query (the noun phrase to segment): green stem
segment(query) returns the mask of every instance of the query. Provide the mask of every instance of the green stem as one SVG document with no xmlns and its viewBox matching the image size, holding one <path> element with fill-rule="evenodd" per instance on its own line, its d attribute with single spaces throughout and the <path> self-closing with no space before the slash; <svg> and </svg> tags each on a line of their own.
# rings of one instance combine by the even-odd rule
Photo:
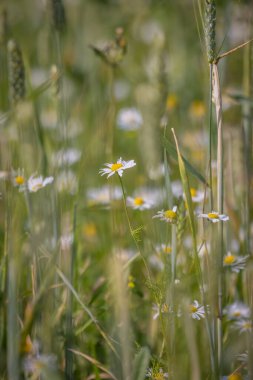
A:
<svg viewBox="0 0 253 380">
<path fill-rule="evenodd" d="M 123 200 L 124 209 L 126 216 L 130 232 L 135 244 L 137 249 L 139 252 L 140 256 L 142 259 L 146 270 L 148 275 L 149 280 L 151 279 L 150 272 L 145 259 L 141 252 L 138 241 L 134 233 L 134 229 L 132 227 L 129 216 L 126 203 L 126 196 L 123 184 L 122 178 L 118 175 L 119 181 L 120 181 L 120 185 L 122 190 Z"/>
<path fill-rule="evenodd" d="M 213 93 L 212 89 L 213 89 L 212 83 L 213 73 L 213 64 L 210 64 L 210 74 L 209 78 L 210 86 L 209 105 L 209 162 L 209 175 L 210 195 L 210 209 L 213 210 L 213 197 L 212 178 L 212 97 Z"/>
</svg>

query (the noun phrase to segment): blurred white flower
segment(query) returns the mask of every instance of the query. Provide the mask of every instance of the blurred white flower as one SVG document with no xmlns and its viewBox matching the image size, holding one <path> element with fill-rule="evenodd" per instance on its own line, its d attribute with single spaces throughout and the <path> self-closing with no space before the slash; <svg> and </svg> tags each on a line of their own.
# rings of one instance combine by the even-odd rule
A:
<svg viewBox="0 0 253 380">
<path fill-rule="evenodd" d="M 138 197 L 127 197 L 127 205 L 132 208 L 136 210 L 141 210 L 141 211 L 149 209 L 153 207 L 154 205 L 151 200 L 145 198 L 141 196 L 136 196 Z"/>
<path fill-rule="evenodd" d="M 164 222 L 175 224 L 177 221 L 177 206 L 174 206 L 172 210 L 164 210 L 158 211 L 157 214 L 152 218 L 158 218 L 162 221 L 166 221 Z"/>
<path fill-rule="evenodd" d="M 238 329 L 240 333 L 247 332 L 248 332 L 248 333 L 252 331 L 252 321 L 248 319 L 244 319 L 236 321 L 235 320 L 234 327 L 234 328 Z"/>
<path fill-rule="evenodd" d="M 35 378 L 39 377 L 45 370 L 56 370 L 57 366 L 56 365 L 56 356 L 54 355 L 37 354 L 35 355 L 29 355 L 23 359 L 23 365 L 24 371 L 28 377 L 29 376 L 32 375 L 34 379 Z"/>
<path fill-rule="evenodd" d="M 81 156 L 81 151 L 77 150 L 79 149 L 71 148 L 67 148 L 69 149 L 63 149 L 55 153 L 52 158 L 52 162 L 55 167 L 60 167 L 66 165 L 68 165 L 69 166 L 74 164 L 80 160 Z"/>
<path fill-rule="evenodd" d="M 232 272 L 238 273 L 245 268 L 247 261 L 249 257 L 248 255 L 246 256 L 236 256 L 232 254 L 229 252 L 225 257 L 224 255 L 223 263 L 224 267 L 230 268 Z"/>
<path fill-rule="evenodd" d="M 189 305 L 189 311 L 192 318 L 195 319 L 200 320 L 201 318 L 205 318 L 205 311 L 204 306 L 200 305 L 197 300 L 193 300 L 195 301 L 193 303 Z"/>
<path fill-rule="evenodd" d="M 33 174 L 28 180 L 27 186 L 28 184 L 28 190 L 31 192 L 36 192 L 40 189 L 52 183 L 54 179 L 51 175 L 51 177 L 46 177 L 44 180 L 42 176 L 35 177 Z"/>
<path fill-rule="evenodd" d="M 162 368 L 154 369 L 156 368 L 149 368 L 146 375 L 146 378 L 150 378 L 152 380 L 164 380 L 164 379 L 169 377 L 168 373 L 165 373 Z"/>
<path fill-rule="evenodd" d="M 78 186 L 77 178 L 74 172 L 70 170 L 64 170 L 59 173 L 56 178 L 56 185 L 57 191 L 62 192 L 67 192 L 71 194 L 75 194 L 77 190 Z"/>
<path fill-rule="evenodd" d="M 122 108 L 119 112 L 117 118 L 117 122 L 118 128 L 123 130 L 130 131 L 138 130 L 142 125 L 143 123 L 143 119 L 141 113 L 135 108 Z"/>
<path fill-rule="evenodd" d="M 217 213 L 219 212 L 213 211 L 207 214 L 199 214 L 198 217 L 205 218 L 213 223 L 216 223 L 220 221 L 228 221 L 229 219 L 228 215 L 222 214 Z"/>
<path fill-rule="evenodd" d="M 12 170 L 11 177 L 12 182 L 14 186 L 19 188 L 19 191 L 24 191 L 25 189 L 26 182 L 24 174 L 24 169 L 18 169 L 16 170 Z"/>
<path fill-rule="evenodd" d="M 119 158 L 116 163 L 107 163 L 105 164 L 106 168 L 103 168 L 99 170 L 99 172 L 102 176 L 108 174 L 107 176 L 107 180 L 108 178 L 116 173 L 121 177 L 122 177 L 124 169 L 125 170 L 131 168 L 137 164 L 133 161 L 135 160 L 125 161 L 121 159 L 123 158 Z"/>
<path fill-rule="evenodd" d="M 60 238 L 60 245 L 62 250 L 66 250 L 65 251 L 70 249 L 74 240 L 74 238 L 73 233 L 69 233 L 69 234 L 62 235 Z"/>
<path fill-rule="evenodd" d="M 122 198 L 122 191 L 120 187 L 118 186 L 111 188 L 107 185 L 97 188 L 90 188 L 88 189 L 86 194 L 89 206 L 90 205 L 95 205 L 99 204 L 106 205 L 110 203 L 110 201 L 118 200 Z"/>
<path fill-rule="evenodd" d="M 160 314 L 166 314 L 170 312 L 169 307 L 166 303 L 164 303 L 160 305 L 154 304 L 153 303 L 152 310 L 154 311 L 153 320 L 157 319 Z"/>
<path fill-rule="evenodd" d="M 235 302 L 225 307 L 224 312 L 229 320 L 246 319 L 250 317 L 250 309 L 245 303 L 238 301 Z"/>
<path fill-rule="evenodd" d="M 197 203 L 202 202 L 204 199 L 205 194 L 204 191 L 200 191 L 200 190 L 194 188 L 190 188 L 190 195 L 191 193 L 192 202 Z"/>
</svg>

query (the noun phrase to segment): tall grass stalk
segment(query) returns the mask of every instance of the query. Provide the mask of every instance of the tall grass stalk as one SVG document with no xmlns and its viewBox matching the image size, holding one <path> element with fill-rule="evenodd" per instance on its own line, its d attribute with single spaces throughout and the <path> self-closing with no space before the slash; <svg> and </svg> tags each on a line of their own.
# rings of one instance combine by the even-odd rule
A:
<svg viewBox="0 0 253 380">
<path fill-rule="evenodd" d="M 222 114 L 222 102 L 218 69 L 216 63 L 213 68 L 213 87 L 215 103 L 217 123 L 217 208 L 219 214 L 223 214 L 224 183 L 223 178 L 224 173 L 223 166 L 223 137 Z M 223 339 L 222 323 L 223 313 L 223 262 L 224 248 L 223 223 L 219 223 L 218 228 L 218 243 L 217 256 L 218 290 L 218 301 L 217 332 L 218 336 L 217 337 L 218 360 L 220 375 L 222 372 Z"/>
<path fill-rule="evenodd" d="M 73 295 L 70 289 L 68 289 L 67 307 L 66 314 L 66 330 L 65 353 L 65 370 L 66 380 L 73 380 L 73 354 L 70 350 L 73 344 Z M 73 213 L 73 224 L 72 228 L 73 238 L 70 263 L 69 280 L 70 283 L 73 287 L 74 281 L 74 272 L 76 265 L 76 252 L 77 248 L 76 235 L 77 211 L 77 206 L 75 203 Z"/>
</svg>

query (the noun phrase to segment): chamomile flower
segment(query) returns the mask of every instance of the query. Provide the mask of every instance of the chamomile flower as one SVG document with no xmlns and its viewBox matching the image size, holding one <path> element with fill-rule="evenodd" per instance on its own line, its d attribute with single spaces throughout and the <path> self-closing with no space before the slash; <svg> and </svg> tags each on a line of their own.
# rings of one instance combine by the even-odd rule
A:
<svg viewBox="0 0 253 380">
<path fill-rule="evenodd" d="M 135 210 L 142 210 L 140 211 L 146 210 L 152 208 L 153 204 L 152 202 L 145 198 L 141 196 L 136 196 L 138 197 L 127 197 L 127 205 Z"/>
<path fill-rule="evenodd" d="M 162 368 L 156 369 L 149 368 L 146 375 L 146 378 L 150 378 L 152 380 L 163 380 L 169 377 L 168 373 L 165 373 Z"/>
<path fill-rule="evenodd" d="M 118 200 L 122 198 L 122 191 L 120 187 L 116 186 L 111 189 L 108 185 L 106 185 L 99 188 L 89 188 L 86 195 L 87 195 L 88 204 L 91 206 L 98 205 L 107 205 L 111 202 L 109 201 L 114 201 Z"/>
<path fill-rule="evenodd" d="M 28 180 L 27 186 L 28 184 L 28 190 L 31 192 L 36 192 L 40 189 L 52 183 L 54 179 L 51 175 L 51 177 L 46 177 L 44 180 L 42 176 L 35 177 L 33 174 Z"/>
<path fill-rule="evenodd" d="M 164 221 L 168 223 L 175 224 L 177 221 L 177 206 L 174 206 L 172 210 L 169 209 L 164 211 L 165 210 L 158 211 L 157 214 L 152 218 L 158 218 L 162 221 Z"/>
<path fill-rule="evenodd" d="M 246 319 L 250 318 L 250 309 L 245 303 L 238 301 L 235 302 L 227 306 L 224 310 L 224 314 L 226 314 L 227 318 L 227 319 L 232 320 Z"/>
<path fill-rule="evenodd" d="M 193 300 L 195 301 L 193 303 L 189 305 L 189 312 L 192 318 L 195 319 L 200 320 L 201 318 L 205 318 L 205 311 L 204 306 L 200 305 L 197 300 Z"/>
<path fill-rule="evenodd" d="M 231 269 L 232 272 L 238 273 L 245 268 L 247 260 L 248 260 L 249 256 L 236 256 L 232 254 L 230 252 L 224 257 L 223 262 L 223 266 Z"/>
<path fill-rule="evenodd" d="M 194 203 L 199 203 L 203 201 L 204 199 L 204 195 L 205 197 L 204 191 L 201 191 L 194 188 L 190 188 L 190 192 L 193 204 Z"/>
<path fill-rule="evenodd" d="M 248 319 L 241 319 L 243 320 L 239 320 L 234 323 L 234 327 L 239 330 L 240 333 L 247 332 L 251 332 L 252 330 L 252 321 Z"/>
<path fill-rule="evenodd" d="M 172 252 L 172 248 L 168 245 L 163 243 L 161 244 L 156 246 L 155 248 L 157 253 L 160 254 L 164 254 L 162 255 L 166 254 L 166 255 L 171 253 Z"/>
<path fill-rule="evenodd" d="M 69 166 L 74 164 L 79 161 L 81 157 L 81 153 L 78 149 L 72 148 L 67 148 L 69 149 L 64 149 L 60 150 L 54 154 L 52 158 L 52 162 L 55 167 L 61 167 L 66 165 Z"/>
<path fill-rule="evenodd" d="M 125 161 L 121 159 L 123 158 L 119 158 L 116 163 L 107 163 L 105 164 L 106 168 L 103 168 L 99 170 L 99 172 L 102 176 L 108 174 L 107 177 L 108 178 L 116 173 L 121 177 L 122 177 L 124 169 L 125 170 L 131 168 L 137 164 L 133 161 L 135 160 Z"/>
<path fill-rule="evenodd" d="M 138 130 L 141 126 L 143 124 L 143 120 L 142 116 L 139 111 L 135 108 L 124 108 L 119 111 L 117 118 L 117 122 L 118 128 L 127 131 L 131 131 Z"/>
<path fill-rule="evenodd" d="M 156 304 L 153 304 L 152 309 L 154 311 L 153 320 L 156 320 L 160 314 L 168 314 L 170 311 L 168 304 L 164 303 L 160 305 Z"/>
<path fill-rule="evenodd" d="M 205 218 L 213 223 L 216 223 L 220 221 L 228 221 L 229 219 L 228 215 L 222 214 L 217 213 L 219 212 L 213 211 L 207 214 L 199 214 L 198 217 Z"/>
<path fill-rule="evenodd" d="M 16 171 L 12 171 L 12 182 L 14 186 L 19 188 L 19 191 L 23 191 L 25 187 L 26 179 L 25 181 L 24 171 L 23 169 L 19 169 Z"/>
</svg>

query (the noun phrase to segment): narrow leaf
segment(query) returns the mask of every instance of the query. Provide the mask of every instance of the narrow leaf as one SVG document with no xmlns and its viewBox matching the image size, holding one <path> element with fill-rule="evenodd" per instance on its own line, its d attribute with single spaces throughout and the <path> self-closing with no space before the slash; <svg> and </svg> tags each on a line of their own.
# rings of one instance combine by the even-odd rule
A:
<svg viewBox="0 0 253 380">
<path fill-rule="evenodd" d="M 143 346 L 135 357 L 134 362 L 133 376 L 133 380 L 144 380 L 146 376 L 148 366 L 150 358 L 150 353 L 148 348 Z"/>
<path fill-rule="evenodd" d="M 71 352 L 75 354 L 84 358 L 95 366 L 109 375 L 113 380 L 117 380 L 117 378 L 102 364 L 97 360 L 88 355 L 73 349 L 70 349 Z"/>
<path fill-rule="evenodd" d="M 209 187 L 209 185 L 208 183 L 202 174 L 198 172 L 196 168 L 194 168 L 191 164 L 184 156 L 180 155 L 182 160 L 188 171 L 204 184 L 204 185 Z M 163 139 L 163 143 L 167 151 L 172 158 L 176 160 L 178 158 L 177 151 L 173 145 L 169 140 L 164 137 Z"/>
</svg>

